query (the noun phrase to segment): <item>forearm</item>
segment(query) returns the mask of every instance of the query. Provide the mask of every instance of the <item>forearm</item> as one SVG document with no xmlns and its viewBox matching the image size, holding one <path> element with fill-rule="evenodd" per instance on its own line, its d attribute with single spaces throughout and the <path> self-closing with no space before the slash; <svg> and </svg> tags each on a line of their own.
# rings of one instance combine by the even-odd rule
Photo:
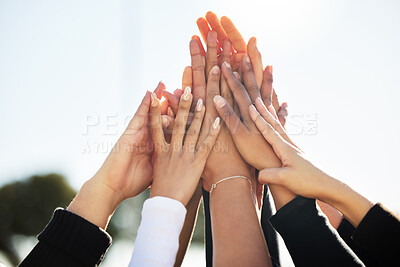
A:
<svg viewBox="0 0 400 267">
<path fill-rule="evenodd" d="M 373 203 L 355 191 L 345 184 L 329 176 L 325 175 L 323 179 L 324 188 L 321 194 L 321 200 L 329 204 L 341 212 L 349 221 L 356 228 L 358 225 L 368 212 L 373 206 Z"/>
<path fill-rule="evenodd" d="M 221 183 L 215 188 L 210 197 L 211 215 L 213 238 L 213 256 L 214 266 L 270 266 L 271 264 L 267 248 L 257 216 L 249 184 L 245 179 L 233 179 Z"/>
<path fill-rule="evenodd" d="M 115 197 L 115 192 L 100 182 L 94 177 L 86 182 L 82 187 L 76 196 L 70 204 L 67 209 L 69 211 L 104 229 L 106 229 L 109 221 L 115 210 L 118 206 L 121 201 Z"/>
<path fill-rule="evenodd" d="M 186 207 L 187 211 L 184 224 L 181 233 L 179 237 L 179 247 L 174 266 L 181 266 L 188 247 L 191 240 L 195 224 L 197 218 L 198 210 L 200 202 L 202 195 L 202 183 L 200 183 L 194 194 L 189 202 Z"/>
</svg>

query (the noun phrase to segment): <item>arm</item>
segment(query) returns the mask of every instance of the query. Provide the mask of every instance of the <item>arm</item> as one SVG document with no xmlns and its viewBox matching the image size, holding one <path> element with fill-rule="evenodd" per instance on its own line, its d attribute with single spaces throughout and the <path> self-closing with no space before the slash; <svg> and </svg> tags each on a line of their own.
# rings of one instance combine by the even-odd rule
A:
<svg viewBox="0 0 400 267">
<path fill-rule="evenodd" d="M 160 103 L 155 94 L 152 94 L 152 102 L 150 110 L 150 124 L 154 149 L 154 163 L 153 180 L 151 192 L 151 198 L 146 203 L 143 210 L 143 217 L 140 225 L 130 266 L 172 266 L 175 261 L 179 245 L 179 235 L 182 229 L 186 213 L 185 208 L 195 191 L 208 156 L 218 135 L 219 129 L 219 119 L 216 119 L 204 140 L 198 142 L 199 135 L 205 110 L 202 100 L 198 101 L 193 119 L 186 134 L 186 128 L 187 120 L 192 100 L 191 88 L 187 87 L 181 97 L 175 121 L 170 144 L 165 141 L 161 121 L 161 108 Z"/>
<path fill-rule="evenodd" d="M 379 259 L 388 266 L 397 261 L 396 257 L 399 250 L 400 244 L 399 240 L 400 234 L 400 221 L 392 214 L 386 210 L 379 204 L 374 205 L 367 199 L 343 183 L 328 175 L 316 167 L 304 157 L 302 153 L 290 140 L 283 128 L 274 116 L 274 112 L 270 107 L 266 108 L 261 101 L 256 101 L 257 110 L 253 105 L 249 109 L 253 120 L 268 142 L 272 145 L 274 150 L 282 161 L 284 167 L 280 168 L 262 170 L 260 174 L 260 180 L 266 183 L 273 183 L 282 185 L 286 187 L 300 195 L 311 198 L 317 198 L 331 205 L 341 212 L 351 223 L 357 229 L 353 235 L 353 239 L 370 253 L 378 255 Z"/>
<path fill-rule="evenodd" d="M 150 100 L 150 93 L 147 92 L 135 115 L 98 172 L 82 186 L 78 193 L 66 210 L 56 210 L 50 223 L 39 236 L 39 242 L 23 262 L 21 266 L 70 266 L 95 265 L 100 263 L 111 243 L 111 238 L 105 231 L 108 223 L 117 206 L 126 198 L 133 197 L 145 190 L 151 183 L 152 168 L 150 159 L 151 155 L 151 140 L 147 125 Z"/>
</svg>

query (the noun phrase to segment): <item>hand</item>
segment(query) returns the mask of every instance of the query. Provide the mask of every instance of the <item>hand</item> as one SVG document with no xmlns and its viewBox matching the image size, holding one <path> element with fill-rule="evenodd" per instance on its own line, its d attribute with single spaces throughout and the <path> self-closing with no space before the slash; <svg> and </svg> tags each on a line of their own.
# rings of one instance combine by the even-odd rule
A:
<svg viewBox="0 0 400 267">
<path fill-rule="evenodd" d="M 260 182 L 265 183 L 284 186 L 294 193 L 305 197 L 318 199 L 332 206 L 343 213 L 346 218 L 356 227 L 368 211 L 373 205 L 371 202 L 341 182 L 331 177 L 315 166 L 305 158 L 303 153 L 290 139 L 282 126 L 278 120 L 274 110 L 271 106 L 265 107 L 260 99 L 256 103 L 256 109 L 252 104 L 249 108 L 250 115 L 253 120 L 264 137 L 272 146 L 276 154 L 283 163 L 282 168 L 271 168 L 262 170 L 259 175 Z"/>
<path fill-rule="evenodd" d="M 234 49 L 232 49 L 231 63 L 233 71 L 239 71 L 240 63 L 246 53 L 250 57 L 258 87 L 261 88 L 261 95 L 265 105 L 269 105 L 271 101 L 280 118 L 286 120 L 285 115 L 285 105 L 287 108 L 287 104 L 282 104 L 283 106 L 279 106 L 279 104 L 276 92 L 272 88 L 272 66 L 267 66 L 264 72 L 267 71 L 271 73 L 271 89 L 264 90 L 261 86 L 263 79 L 263 65 L 261 55 L 257 47 L 257 41 L 255 37 L 251 37 L 246 47 L 246 43 L 242 36 L 233 23 L 228 17 L 224 16 L 219 20 L 216 14 L 210 11 L 206 13 L 206 18 L 198 18 L 197 23 L 198 27 L 205 42 L 207 41 L 207 35 L 211 28 L 213 30 L 217 32 L 218 36 L 218 43 L 220 48 L 222 47 L 226 39 L 232 40 Z M 197 40 L 202 51 L 204 51 L 199 37 L 195 36 L 194 40 Z M 223 50 L 219 49 L 219 54 L 221 54 Z M 286 121 L 282 121 L 283 126 Z"/>
<path fill-rule="evenodd" d="M 217 40 L 217 33 L 211 30 L 208 34 L 206 61 L 205 66 L 202 60 L 201 52 L 197 42 L 192 40 L 190 45 L 192 58 L 193 80 L 193 86 L 199 90 L 203 89 L 205 91 L 198 94 L 205 96 L 205 102 L 207 108 L 204 121 L 204 125 L 210 125 L 218 115 L 213 103 L 213 97 L 218 94 L 222 94 L 231 100 L 233 105 L 233 98 L 229 96 L 231 93 L 222 79 L 220 89 L 220 70 L 217 64 L 217 55 L 218 51 Z M 203 186 L 205 190 L 210 190 L 212 184 L 223 178 L 234 175 L 243 175 L 247 177 L 252 178 L 248 165 L 244 162 L 236 148 L 234 143 L 230 135 L 225 126 L 222 126 L 221 132 L 217 139 L 216 144 L 207 161 L 203 174 Z M 224 50 L 223 56 L 224 60 L 230 60 L 231 49 L 229 41 L 225 45 L 230 47 Z M 201 131 L 200 140 L 203 140 L 207 133 L 208 126 Z M 206 83 L 206 78 L 209 81 Z M 208 68 L 210 71 L 206 72 Z"/>
<path fill-rule="evenodd" d="M 215 105 L 219 114 L 226 124 L 235 142 L 236 146 L 245 160 L 252 166 L 259 170 L 270 167 L 280 167 L 281 163 L 266 140 L 260 134 L 254 123 L 251 119 L 248 111 L 253 99 L 253 101 L 260 97 L 260 90 L 257 85 L 250 61 L 249 57 L 246 55 L 242 61 L 241 67 L 243 71 L 245 86 L 242 85 L 231 69 L 230 64 L 224 63 L 222 67 L 223 73 L 239 107 L 243 121 L 243 123 L 239 117 L 225 99 L 218 95 L 214 97 Z"/>
<path fill-rule="evenodd" d="M 152 142 L 148 125 L 148 114 L 150 103 L 150 92 L 147 92 L 142 101 L 135 115 L 107 158 L 94 177 L 85 183 L 75 198 L 68 207 L 68 210 L 105 229 L 111 216 L 117 207 L 124 199 L 135 196 L 144 191 L 151 184 L 152 170 L 151 158 L 152 146 Z"/>
<path fill-rule="evenodd" d="M 205 111 L 204 107 L 201 99 L 197 103 L 193 121 L 185 136 L 187 119 L 192 101 L 192 95 L 188 86 L 181 97 L 177 114 L 175 119 L 173 132 L 170 144 L 167 144 L 164 138 L 161 121 L 161 110 L 160 103 L 156 96 L 152 93 L 152 102 L 150 110 L 152 140 L 153 138 L 155 156 L 152 189 L 151 190 L 151 197 L 158 196 L 168 197 L 179 201 L 186 205 L 191 198 L 199 182 L 199 180 L 208 156 L 218 135 L 220 127 L 218 117 L 212 124 L 204 141 L 198 142 L 200 132 Z"/>
</svg>

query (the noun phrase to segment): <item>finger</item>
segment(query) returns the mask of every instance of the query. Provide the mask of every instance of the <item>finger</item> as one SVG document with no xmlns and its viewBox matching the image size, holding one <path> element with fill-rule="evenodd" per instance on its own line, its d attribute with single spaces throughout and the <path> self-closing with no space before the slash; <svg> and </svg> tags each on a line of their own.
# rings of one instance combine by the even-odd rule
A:
<svg viewBox="0 0 400 267">
<path fill-rule="evenodd" d="M 165 150 L 164 149 L 166 144 L 162 128 L 161 117 L 161 109 L 159 100 L 154 92 L 151 95 L 150 120 L 150 127 L 154 148 L 155 154 L 160 153 Z"/>
<path fill-rule="evenodd" d="M 243 59 L 241 65 L 242 63 L 243 78 L 245 87 L 253 103 L 258 97 L 262 96 L 260 94 L 260 90 L 257 84 L 256 78 L 255 77 L 250 59 L 248 55 L 246 54 Z"/>
<path fill-rule="evenodd" d="M 221 79 L 220 86 L 221 96 L 225 98 L 230 106 L 233 106 L 234 102 L 232 93 L 224 76 L 222 74 Z M 226 39 L 223 44 L 223 50 L 221 56 L 221 63 L 225 62 L 230 63 L 231 61 L 232 49 L 232 45 L 228 38 Z"/>
<path fill-rule="evenodd" d="M 233 94 L 235 100 L 238 105 L 245 125 L 247 125 L 251 124 L 251 119 L 249 113 L 249 107 L 252 103 L 252 102 L 247 92 L 247 91 L 241 83 L 236 77 L 232 71 L 232 70 L 229 64 L 224 63 L 223 65 L 222 63 L 222 71 L 228 83 L 229 87 Z"/>
<path fill-rule="evenodd" d="M 144 125 L 148 123 L 148 115 L 150 107 L 151 97 L 151 92 L 147 91 L 140 104 L 134 116 L 129 123 L 127 127 L 127 130 L 137 130 L 144 126 Z"/>
<path fill-rule="evenodd" d="M 208 13 L 207 11 L 206 17 L 207 21 L 211 27 L 213 31 L 216 31 L 218 36 L 218 40 L 219 44 L 223 45 L 224 41 L 229 38 L 228 37 L 224 29 L 221 24 L 219 19 L 216 14 L 210 11 Z"/>
<path fill-rule="evenodd" d="M 195 99 L 201 99 L 205 100 L 206 92 L 206 86 L 205 69 L 203 61 L 197 41 L 193 40 L 190 43 L 191 64 L 193 77 L 193 90 L 192 92 Z"/>
<path fill-rule="evenodd" d="M 174 120 L 174 117 L 172 117 L 168 115 L 162 115 L 161 118 L 162 127 L 164 131 L 165 134 L 165 130 L 169 129 L 168 128 Z"/>
<path fill-rule="evenodd" d="M 202 99 L 199 99 L 196 106 L 194 116 L 189 128 L 186 134 L 185 142 L 184 143 L 184 149 L 188 151 L 194 152 L 196 149 L 197 141 L 199 137 L 199 135 L 205 112 L 205 110 Z"/>
<path fill-rule="evenodd" d="M 276 91 L 273 87 L 272 98 L 272 104 L 276 111 L 277 110 L 278 110 L 280 105 L 279 104 L 278 95 L 277 97 Z M 272 70 L 272 65 L 271 68 Z"/>
<path fill-rule="evenodd" d="M 175 118 L 175 114 L 172 110 L 170 106 L 169 108 L 168 106 L 167 115 L 173 118 Z"/>
<path fill-rule="evenodd" d="M 160 81 L 155 90 L 154 91 L 154 92 L 159 100 L 160 99 L 161 99 L 162 94 L 161 94 L 166 88 L 165 84 L 161 81 Z"/>
<path fill-rule="evenodd" d="M 208 33 L 210 30 L 210 28 L 206 19 L 202 17 L 198 19 L 197 22 L 196 22 L 203 39 L 203 40 L 206 44 L 207 40 Z"/>
<path fill-rule="evenodd" d="M 179 98 L 175 95 L 167 91 L 163 91 L 162 94 L 167 100 L 169 104 L 169 106 L 168 108 L 171 108 L 174 113 L 176 113 L 178 109 L 179 103 Z M 167 110 L 168 113 L 168 109 Z"/>
<path fill-rule="evenodd" d="M 192 100 L 192 96 L 191 92 L 190 87 L 186 87 L 184 93 L 181 97 L 177 114 L 174 123 L 174 127 L 171 140 L 171 146 L 173 147 L 173 151 L 177 152 L 181 150 L 183 138 L 185 134 L 186 126 L 189 112 Z"/>
<path fill-rule="evenodd" d="M 265 106 L 268 106 L 272 104 L 273 86 L 272 88 L 273 81 L 272 70 L 272 66 L 266 66 L 266 67 L 263 73 L 263 79 L 261 89 L 261 96 Z"/>
<path fill-rule="evenodd" d="M 261 86 L 263 78 L 263 67 L 261 54 L 258 49 L 257 46 L 257 41 L 255 37 L 252 37 L 249 41 L 247 45 L 247 51 L 248 55 L 250 58 L 253 69 L 254 74 L 257 82 L 258 87 L 261 88 Z"/>
<path fill-rule="evenodd" d="M 221 118 L 217 117 L 211 126 L 208 134 L 204 141 L 200 145 L 196 154 L 196 157 L 198 157 L 201 159 L 206 159 L 210 153 L 214 145 L 219 133 L 221 127 L 220 126 L 220 119 Z"/>
<path fill-rule="evenodd" d="M 255 104 L 255 105 L 258 112 L 259 112 L 266 122 L 270 124 L 285 140 L 293 145 L 293 143 L 290 139 L 285 130 L 279 121 L 274 109 L 271 105 L 267 107 L 264 104 L 260 98 L 256 99 Z"/>
<path fill-rule="evenodd" d="M 222 17 L 221 18 L 221 24 L 223 27 L 228 37 L 231 41 L 235 50 L 239 53 L 246 53 L 246 43 L 243 38 L 242 36 L 233 23 L 228 17 L 224 16 Z"/>
<path fill-rule="evenodd" d="M 182 86 L 181 88 L 183 89 L 187 87 L 193 88 L 192 87 L 193 81 L 192 77 L 193 73 L 192 72 L 192 68 L 190 66 L 186 66 L 183 72 L 182 79 Z M 194 103 L 197 103 L 197 99 L 196 102 Z M 183 94 L 182 90 L 181 91 Z"/>
<path fill-rule="evenodd" d="M 244 124 L 243 124 L 238 116 L 232 108 L 222 96 L 216 95 L 213 100 L 218 113 L 222 119 L 223 119 L 233 138 L 234 138 L 242 133 L 246 132 L 246 128 Z"/>
<path fill-rule="evenodd" d="M 220 70 L 218 66 L 214 66 L 210 71 L 207 86 L 206 106 L 207 110 L 207 119 L 205 123 L 207 128 L 210 128 L 211 122 L 212 124 L 217 116 L 217 112 L 214 106 L 213 100 L 214 96 L 219 95 L 220 93 L 219 80 L 220 82 Z"/>
<path fill-rule="evenodd" d="M 235 71 L 241 72 L 240 68 L 240 64 L 242 60 L 245 55 L 245 53 L 235 53 L 237 54 L 233 54 L 232 59 L 232 69 Z"/>
<path fill-rule="evenodd" d="M 193 37 L 192 35 L 192 40 L 196 40 L 198 43 L 200 50 L 202 56 L 205 57 L 206 53 L 206 52 L 203 45 L 201 40 L 199 36 L 195 35 Z"/>
<path fill-rule="evenodd" d="M 167 110 L 169 106 L 169 102 L 165 99 L 162 99 L 160 102 L 161 109 L 161 113 L 162 115 L 166 115 L 167 114 Z"/>
<path fill-rule="evenodd" d="M 288 114 L 288 105 L 285 101 L 280 107 L 277 114 L 278 118 L 278 119 L 284 128 L 284 126 L 285 126 Z"/>
<path fill-rule="evenodd" d="M 290 146 L 274 128 L 263 118 L 253 105 L 252 104 L 249 108 L 250 115 L 252 119 L 261 133 L 267 141 L 272 147 L 279 159 L 282 159 L 282 155 L 289 149 L 290 149 Z"/>
<path fill-rule="evenodd" d="M 172 93 L 179 98 L 180 98 L 183 93 L 183 90 L 181 89 L 177 89 Z M 182 87 L 185 88 L 187 87 Z"/>
<path fill-rule="evenodd" d="M 217 60 L 218 51 L 217 38 L 217 33 L 214 31 L 210 31 L 208 34 L 207 44 L 206 61 L 206 79 L 208 79 L 208 75 L 212 67 L 216 66 L 218 65 Z"/>
</svg>

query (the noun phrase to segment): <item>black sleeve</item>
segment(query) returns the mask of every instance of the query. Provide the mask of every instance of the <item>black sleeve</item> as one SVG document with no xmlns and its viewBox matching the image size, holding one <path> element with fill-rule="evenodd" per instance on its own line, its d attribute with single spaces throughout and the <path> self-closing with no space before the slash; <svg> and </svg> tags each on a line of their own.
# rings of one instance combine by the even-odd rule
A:
<svg viewBox="0 0 400 267">
<path fill-rule="evenodd" d="M 372 254 L 382 262 L 382 266 L 400 266 L 400 260 L 399 256 L 400 250 L 400 221 L 391 212 L 387 210 L 379 203 L 372 207 L 357 227 L 353 235 L 353 240 L 361 246 L 367 251 Z"/>
<path fill-rule="evenodd" d="M 370 253 L 352 239 L 352 235 L 354 234 L 355 230 L 354 226 L 350 223 L 347 219 L 343 218 L 342 221 L 337 230 L 340 236 L 353 251 L 360 259 L 365 265 L 369 267 L 376 266 L 382 266 L 379 261 L 373 253 Z"/>
<path fill-rule="evenodd" d="M 102 229 L 79 216 L 63 209 L 56 209 L 49 223 L 43 231 L 38 237 L 39 242 L 22 262 L 19 266 L 97 266 L 102 260 L 112 241 L 110 236 Z"/>
<path fill-rule="evenodd" d="M 309 199 L 298 196 L 279 210 L 275 215 L 270 218 L 270 222 L 283 238 L 294 263 L 297 266 L 364 266 L 357 257 L 338 235 L 334 228 L 329 225 L 326 218 L 317 206 L 315 199 Z"/>
<path fill-rule="evenodd" d="M 209 194 L 206 190 L 202 189 L 203 197 L 204 211 L 205 217 L 204 215 L 205 223 L 205 241 L 206 261 L 206 267 L 212 267 L 213 259 L 213 242 L 212 238 L 211 221 L 210 213 L 209 198 Z"/>
<path fill-rule="evenodd" d="M 273 216 L 272 204 L 270 200 L 269 188 L 266 184 L 264 187 L 264 193 L 262 210 L 261 215 L 261 224 L 264 235 L 268 248 L 271 260 L 273 266 L 276 267 L 280 266 L 279 247 L 277 238 L 277 234 L 275 230 L 272 226 L 269 220 Z"/>
</svg>

